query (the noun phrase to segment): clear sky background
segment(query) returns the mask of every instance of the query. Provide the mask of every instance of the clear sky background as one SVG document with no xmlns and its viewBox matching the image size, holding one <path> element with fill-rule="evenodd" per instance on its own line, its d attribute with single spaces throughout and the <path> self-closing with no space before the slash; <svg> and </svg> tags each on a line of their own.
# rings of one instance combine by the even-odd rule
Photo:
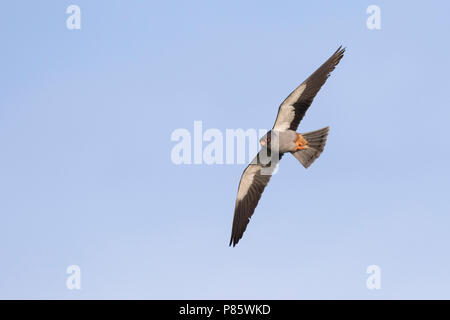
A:
<svg viewBox="0 0 450 320">
<path fill-rule="evenodd" d="M 4 1 L 0 13 L 0 298 L 33 298 L 88 299 L 92 298 L 263 299 L 333 299 L 450 298 L 449 121 L 450 117 L 448 39 L 450 5 L 445 1 L 280 1 L 118 1 Z M 241 242 L 234 248 L 228 247 L 238 182 L 245 165 L 174 165 L 169 157 L 174 144 L 169 138 L 175 128 L 193 129 L 194 119 L 203 121 L 203 128 L 271 128 L 280 102 L 342 44 L 348 49 L 343 59 L 319 93 L 298 131 L 310 131 L 330 124 L 331 130 L 325 152 L 307 171 L 292 157 L 285 157 L 267 189 Z M 81 7 L 81 30 L 66 29 L 66 8 L 72 3 Z M 381 290 L 366 289 L 366 267 L 374 264 L 381 267 Z M 81 266 L 81 290 L 66 289 L 66 268 L 70 265 Z M 366 8 L 373 3 L 381 7 L 381 30 L 368 30 Z"/>
</svg>

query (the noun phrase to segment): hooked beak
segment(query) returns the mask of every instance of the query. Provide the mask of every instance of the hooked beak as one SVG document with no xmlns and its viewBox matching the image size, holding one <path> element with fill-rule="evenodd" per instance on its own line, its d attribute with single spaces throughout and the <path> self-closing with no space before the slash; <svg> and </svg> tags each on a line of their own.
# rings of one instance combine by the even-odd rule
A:
<svg viewBox="0 0 450 320">
<path fill-rule="evenodd" d="M 261 140 L 260 143 L 262 146 L 266 145 L 266 141 L 265 140 Z"/>
</svg>

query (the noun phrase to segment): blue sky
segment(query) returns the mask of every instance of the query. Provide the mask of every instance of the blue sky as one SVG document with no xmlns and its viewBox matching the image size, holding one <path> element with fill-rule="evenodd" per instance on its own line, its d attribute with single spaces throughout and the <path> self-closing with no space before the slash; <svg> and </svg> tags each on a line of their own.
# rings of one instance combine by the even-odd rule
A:
<svg viewBox="0 0 450 320">
<path fill-rule="evenodd" d="M 442 1 L 361 1 L 357 3 L 285 1 L 191 1 L 187 2 L 101 1 L 7 1 L 0 12 L 1 63 L 0 93 L 0 298 L 123 299 L 337 299 L 450 298 L 450 258 L 448 253 L 450 216 L 448 192 L 450 186 L 448 120 L 450 116 L 448 44 L 447 40 L 449 3 Z M 348 48 L 344 58 L 316 98 L 298 131 L 310 131 L 330 124 L 331 130 L 325 152 L 307 171 L 292 157 L 285 157 L 267 189 L 242 240 L 235 249 L 228 246 L 238 181 L 245 165 L 173 165 L 170 155 L 175 143 L 170 140 L 171 133 L 180 127 L 193 131 L 194 120 L 202 120 L 204 128 L 271 128 L 279 103 L 341 44 Z M 382 269 L 381 290 L 366 289 L 366 267 L 375 264 Z M 66 29 L 66 8 L 73 3 L 81 7 L 81 30 Z M 373 3 L 381 7 L 381 30 L 366 29 L 366 8 Z M 81 269 L 81 290 L 66 289 L 66 267 L 77 264 Z"/>
</svg>

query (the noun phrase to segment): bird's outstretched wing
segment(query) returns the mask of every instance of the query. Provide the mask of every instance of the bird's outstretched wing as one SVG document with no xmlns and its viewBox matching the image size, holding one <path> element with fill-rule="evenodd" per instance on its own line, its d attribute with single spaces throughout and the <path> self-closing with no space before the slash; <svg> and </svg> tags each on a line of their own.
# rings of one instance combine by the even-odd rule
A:
<svg viewBox="0 0 450 320">
<path fill-rule="evenodd" d="M 281 131 L 288 130 L 288 129 L 296 131 L 300 122 L 308 109 L 317 93 L 326 81 L 330 74 L 342 58 L 346 48 L 339 47 L 333 55 L 288 96 L 279 107 L 277 117 L 273 129 Z"/>
<path fill-rule="evenodd" d="M 238 243 L 246 229 L 246 228 L 262 194 L 282 156 L 282 154 L 270 154 L 270 150 L 263 147 L 257 155 L 244 171 L 239 184 L 235 207 L 231 238 L 229 246 L 233 245 L 233 247 Z"/>
</svg>

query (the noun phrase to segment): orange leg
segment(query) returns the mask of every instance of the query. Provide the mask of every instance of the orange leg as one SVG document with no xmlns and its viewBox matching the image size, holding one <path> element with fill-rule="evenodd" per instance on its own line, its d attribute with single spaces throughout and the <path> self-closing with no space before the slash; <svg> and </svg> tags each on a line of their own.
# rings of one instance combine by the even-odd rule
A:
<svg viewBox="0 0 450 320">
<path fill-rule="evenodd" d="M 297 133 L 296 140 L 294 140 L 295 144 L 295 148 L 294 152 L 298 150 L 303 150 L 307 148 L 309 143 L 303 136 Z"/>
</svg>

